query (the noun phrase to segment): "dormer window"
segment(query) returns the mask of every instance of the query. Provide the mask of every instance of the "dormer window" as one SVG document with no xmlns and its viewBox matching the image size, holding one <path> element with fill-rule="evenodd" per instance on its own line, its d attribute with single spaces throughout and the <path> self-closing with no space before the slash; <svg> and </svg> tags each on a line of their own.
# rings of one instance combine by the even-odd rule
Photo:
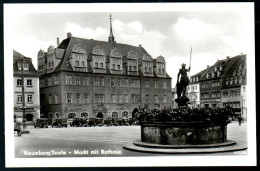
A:
<svg viewBox="0 0 260 171">
<path fill-rule="evenodd" d="M 28 70 L 29 68 L 27 63 L 24 63 L 23 66 L 24 66 L 24 70 Z"/>
<path fill-rule="evenodd" d="M 75 64 L 77 66 L 79 66 L 79 61 L 76 61 Z"/>
<path fill-rule="evenodd" d="M 231 78 L 230 81 L 230 85 L 234 84 L 233 83 L 233 78 Z"/>
</svg>

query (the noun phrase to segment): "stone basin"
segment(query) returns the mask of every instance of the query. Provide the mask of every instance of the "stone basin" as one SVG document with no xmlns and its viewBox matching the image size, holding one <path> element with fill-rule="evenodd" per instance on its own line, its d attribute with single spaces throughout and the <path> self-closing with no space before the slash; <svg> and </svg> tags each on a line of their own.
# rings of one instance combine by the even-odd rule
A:
<svg viewBox="0 0 260 171">
<path fill-rule="evenodd" d="M 211 144 L 222 143 L 227 142 L 227 125 L 229 121 L 216 122 L 212 121 L 200 121 L 182 122 L 178 121 L 166 122 L 154 122 L 144 121 L 140 122 L 141 128 L 141 141 L 145 143 L 157 144 L 164 145 L 190 145 Z"/>
</svg>

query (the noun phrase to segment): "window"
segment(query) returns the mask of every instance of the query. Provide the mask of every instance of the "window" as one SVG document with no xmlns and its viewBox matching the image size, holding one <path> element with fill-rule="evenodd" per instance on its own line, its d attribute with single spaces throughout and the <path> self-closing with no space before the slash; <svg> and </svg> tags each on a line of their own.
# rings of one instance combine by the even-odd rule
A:
<svg viewBox="0 0 260 171">
<path fill-rule="evenodd" d="M 22 98 L 23 100 L 22 95 L 18 95 L 17 98 L 17 103 L 22 103 L 23 101 L 22 102 Z"/>
<path fill-rule="evenodd" d="M 163 102 L 166 103 L 167 103 L 167 96 L 165 94 L 163 97 Z"/>
<path fill-rule="evenodd" d="M 83 67 L 85 66 L 85 62 L 83 61 L 81 61 L 82 68 Z"/>
<path fill-rule="evenodd" d="M 99 80 L 99 85 L 104 86 L 104 77 L 100 77 Z"/>
<path fill-rule="evenodd" d="M 146 80 L 145 83 L 145 87 L 148 88 L 149 88 L 149 80 Z"/>
<path fill-rule="evenodd" d="M 120 65 L 117 65 L 117 69 L 120 70 Z"/>
<path fill-rule="evenodd" d="M 223 97 L 228 97 L 228 92 L 223 92 Z"/>
<path fill-rule="evenodd" d="M 116 95 L 115 94 L 111 94 L 111 99 L 112 103 L 116 102 Z"/>
<path fill-rule="evenodd" d="M 71 93 L 67 93 L 67 103 L 72 103 L 72 94 Z"/>
<path fill-rule="evenodd" d="M 95 62 L 95 68 L 98 68 L 98 62 Z"/>
<path fill-rule="evenodd" d="M 163 88 L 167 88 L 167 83 L 165 82 L 163 82 Z"/>
<path fill-rule="evenodd" d="M 88 93 L 84 93 L 84 103 L 90 102 L 89 101 L 89 94 Z"/>
<path fill-rule="evenodd" d="M 124 80 L 124 84 L 127 88 L 128 84 L 128 79 L 126 77 Z"/>
<path fill-rule="evenodd" d="M 134 66 L 133 67 L 133 71 L 137 71 L 136 67 L 137 68 L 138 67 Z"/>
<path fill-rule="evenodd" d="M 104 94 L 95 94 L 95 102 L 97 103 L 101 103 L 105 101 L 105 99 L 103 98 L 105 98 Z"/>
<path fill-rule="evenodd" d="M 129 66 L 129 71 L 132 71 L 132 66 Z"/>
<path fill-rule="evenodd" d="M 24 66 L 24 70 L 28 70 L 29 68 L 28 69 L 28 65 L 29 64 L 25 63 L 22 65 Z"/>
<path fill-rule="evenodd" d="M 121 94 L 119 95 L 118 96 L 118 102 L 121 103 L 123 102 L 123 97 L 125 97 Z"/>
<path fill-rule="evenodd" d="M 115 86 L 115 78 L 112 77 L 110 81 L 111 86 Z"/>
<path fill-rule="evenodd" d="M 49 104 L 52 104 L 52 97 L 53 96 L 49 95 Z"/>
<path fill-rule="evenodd" d="M 80 93 L 76 93 L 76 103 L 81 103 L 81 94 Z"/>
<path fill-rule="evenodd" d="M 158 103 L 159 102 L 158 95 L 155 95 L 154 98 L 156 103 Z"/>
<path fill-rule="evenodd" d="M 29 79 L 27 81 L 27 86 L 32 86 L 32 81 L 33 80 Z"/>
<path fill-rule="evenodd" d="M 65 76 L 66 84 L 72 84 L 72 76 Z"/>
<path fill-rule="evenodd" d="M 32 95 L 27 95 L 27 101 L 28 103 L 32 103 Z"/>
<path fill-rule="evenodd" d="M 18 63 L 18 70 L 21 70 L 21 63 Z"/>
<path fill-rule="evenodd" d="M 140 102 L 140 95 L 134 94 L 132 96 L 132 101 L 133 103 L 137 103 Z"/>
<path fill-rule="evenodd" d="M 158 88 L 158 82 L 159 81 L 155 80 L 154 88 Z"/>
<path fill-rule="evenodd" d="M 54 76 L 54 84 L 57 85 L 59 84 L 58 77 L 56 76 Z"/>
<path fill-rule="evenodd" d="M 55 102 L 57 105 L 58 101 L 58 94 L 55 94 Z"/>
<path fill-rule="evenodd" d="M 246 91 L 246 87 L 243 87 L 243 93 L 247 92 Z"/>
<path fill-rule="evenodd" d="M 79 61 L 76 61 L 75 63 L 78 68 L 79 65 Z"/>
<path fill-rule="evenodd" d="M 22 86 L 22 80 L 21 79 L 17 79 L 17 86 Z"/>
<path fill-rule="evenodd" d="M 99 77 L 94 77 L 94 85 L 99 85 Z"/>
<path fill-rule="evenodd" d="M 48 79 L 48 86 L 51 86 L 52 85 L 52 81 L 50 76 Z"/>
<path fill-rule="evenodd" d="M 134 87 L 140 87 L 140 80 L 133 80 L 131 86 Z"/>
<path fill-rule="evenodd" d="M 120 86 L 121 86 L 121 78 L 118 78 L 117 81 L 117 85 Z"/>
<path fill-rule="evenodd" d="M 149 100 L 149 94 L 147 94 L 145 98 L 145 102 L 147 102 L 148 104 Z"/>
<path fill-rule="evenodd" d="M 76 114 L 74 113 L 69 113 L 68 115 L 68 119 L 71 119 L 76 118 Z"/>
<path fill-rule="evenodd" d="M 113 63 L 112 68 L 115 69 L 115 64 L 114 65 Z"/>
<path fill-rule="evenodd" d="M 128 112 L 126 111 L 125 110 L 122 114 L 122 118 L 128 118 Z"/>
<path fill-rule="evenodd" d="M 103 68 L 103 63 L 100 63 L 100 67 Z"/>
<path fill-rule="evenodd" d="M 128 94 L 124 94 L 124 102 L 128 103 Z"/>
<path fill-rule="evenodd" d="M 89 78 L 88 77 L 84 77 L 84 81 L 83 84 L 85 85 L 89 85 Z"/>
<path fill-rule="evenodd" d="M 80 84 L 80 76 L 75 76 L 75 84 L 78 85 Z"/>
</svg>

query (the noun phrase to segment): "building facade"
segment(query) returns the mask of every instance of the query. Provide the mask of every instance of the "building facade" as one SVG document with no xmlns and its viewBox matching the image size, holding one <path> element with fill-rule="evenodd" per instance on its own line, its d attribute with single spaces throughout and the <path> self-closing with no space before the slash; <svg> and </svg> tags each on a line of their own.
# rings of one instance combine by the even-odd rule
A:
<svg viewBox="0 0 260 171">
<path fill-rule="evenodd" d="M 39 77 L 40 75 L 33 66 L 31 58 L 26 57 L 14 50 L 13 53 L 13 68 L 14 72 L 13 75 L 14 95 L 13 93 L 14 99 L 14 117 L 19 120 L 22 120 L 23 116 L 23 105 L 25 108 L 25 117 L 28 122 L 32 121 L 35 119 L 40 118 L 40 101 L 39 96 L 40 98 L 39 87 Z M 24 96 L 22 90 L 24 87 Z"/>
<path fill-rule="evenodd" d="M 82 117 L 89 118 L 100 118 L 104 119 L 111 118 L 117 119 L 124 118 L 131 118 L 133 112 L 140 108 L 162 108 L 171 106 L 171 78 L 166 72 L 166 65 L 164 57 L 160 56 L 154 59 L 150 56 L 142 46 L 132 46 L 115 42 L 112 31 L 112 27 L 110 24 L 110 34 L 108 38 L 108 42 L 73 37 L 71 33 L 67 33 L 67 39 L 64 40 L 55 48 L 51 45 L 46 52 L 40 50 L 38 54 L 38 69 L 42 74 L 40 78 L 40 95 L 42 111 L 48 118 L 78 118 Z"/>
<path fill-rule="evenodd" d="M 196 89 L 195 85 L 199 86 L 200 101 L 199 104 L 203 107 L 219 107 L 230 106 L 237 109 L 237 113 L 241 114 L 244 119 L 246 119 L 246 85 L 246 55 L 242 54 L 231 58 L 229 57 L 223 60 L 219 60 L 213 65 L 208 67 L 204 70 L 197 74 L 191 77 L 191 82 L 190 80 L 188 91 L 187 91 L 189 95 Z M 190 102 L 191 107 L 192 105 L 193 97 L 189 96 Z"/>
<path fill-rule="evenodd" d="M 200 85 L 199 80 L 201 79 L 201 75 L 207 70 L 204 70 L 200 72 L 192 76 L 191 76 L 189 84 L 187 87 L 186 93 L 188 98 L 190 99 L 188 106 L 191 108 L 199 107 L 201 103 L 200 102 Z"/>
</svg>

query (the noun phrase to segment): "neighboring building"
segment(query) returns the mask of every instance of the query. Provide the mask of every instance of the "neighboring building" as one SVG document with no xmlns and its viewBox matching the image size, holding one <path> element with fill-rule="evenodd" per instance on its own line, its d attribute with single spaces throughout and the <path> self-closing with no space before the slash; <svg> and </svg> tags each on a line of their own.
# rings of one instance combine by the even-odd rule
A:
<svg viewBox="0 0 260 171">
<path fill-rule="evenodd" d="M 200 106 L 200 85 L 199 80 L 201 79 L 201 75 L 206 71 L 206 69 L 202 71 L 192 76 L 191 76 L 189 85 L 187 87 L 187 93 L 186 93 L 188 98 L 190 99 L 188 106 L 192 108 Z"/>
<path fill-rule="evenodd" d="M 40 75 L 33 66 L 31 58 L 26 57 L 14 50 L 13 53 L 13 66 L 14 74 L 13 72 L 14 98 L 14 117 L 17 118 L 23 118 L 23 112 L 22 108 L 23 104 L 23 99 L 25 103 L 25 116 L 28 122 L 33 121 L 33 119 L 40 118 L 40 105 L 39 96 L 40 98 L 39 89 L 39 77 Z M 24 100 L 23 97 L 22 90 L 22 86 L 24 86 Z M 22 85 L 22 76 L 24 76 L 24 85 Z"/>
<path fill-rule="evenodd" d="M 188 87 L 187 93 L 190 99 L 190 105 L 191 107 L 196 104 L 200 104 L 203 107 L 216 107 L 231 106 L 238 109 L 237 111 L 241 111 L 241 115 L 242 113 L 244 119 L 246 119 L 246 110 L 247 112 L 246 105 L 246 55 L 242 54 L 231 58 L 227 57 L 226 59 L 222 60 L 218 60 L 213 66 L 209 66 L 204 70 L 197 74 L 192 76 Z M 200 102 L 196 103 L 192 103 L 195 101 L 194 96 L 191 96 L 199 91 L 200 97 L 199 96 Z M 199 87 L 198 91 L 195 91 L 197 85 Z"/>
<path fill-rule="evenodd" d="M 223 106 L 231 106 L 240 110 L 243 118 L 246 119 L 246 83 L 247 85 L 246 76 L 246 56 L 244 55 L 240 55 L 242 56 L 235 57 L 235 61 L 232 66 L 231 66 L 227 72 L 227 74 L 223 77 L 222 96 L 222 102 Z"/>
<path fill-rule="evenodd" d="M 49 46 L 47 53 L 40 49 L 38 56 L 38 68 L 42 74 L 40 78 L 41 110 L 47 117 L 52 118 L 56 117 L 69 118 L 81 117 L 92 118 L 98 117 L 103 119 L 110 118 L 118 119 L 121 118 L 132 118 L 132 112 L 140 108 L 155 108 L 170 107 L 172 102 L 171 91 L 171 78 L 166 72 L 166 64 L 164 59 L 161 55 L 154 60 L 141 45 L 137 46 L 128 45 L 115 42 L 112 31 L 111 20 L 110 21 L 110 34 L 107 42 L 73 37 L 71 33 L 67 33 L 67 39 L 63 40 L 56 48 Z"/>
</svg>

